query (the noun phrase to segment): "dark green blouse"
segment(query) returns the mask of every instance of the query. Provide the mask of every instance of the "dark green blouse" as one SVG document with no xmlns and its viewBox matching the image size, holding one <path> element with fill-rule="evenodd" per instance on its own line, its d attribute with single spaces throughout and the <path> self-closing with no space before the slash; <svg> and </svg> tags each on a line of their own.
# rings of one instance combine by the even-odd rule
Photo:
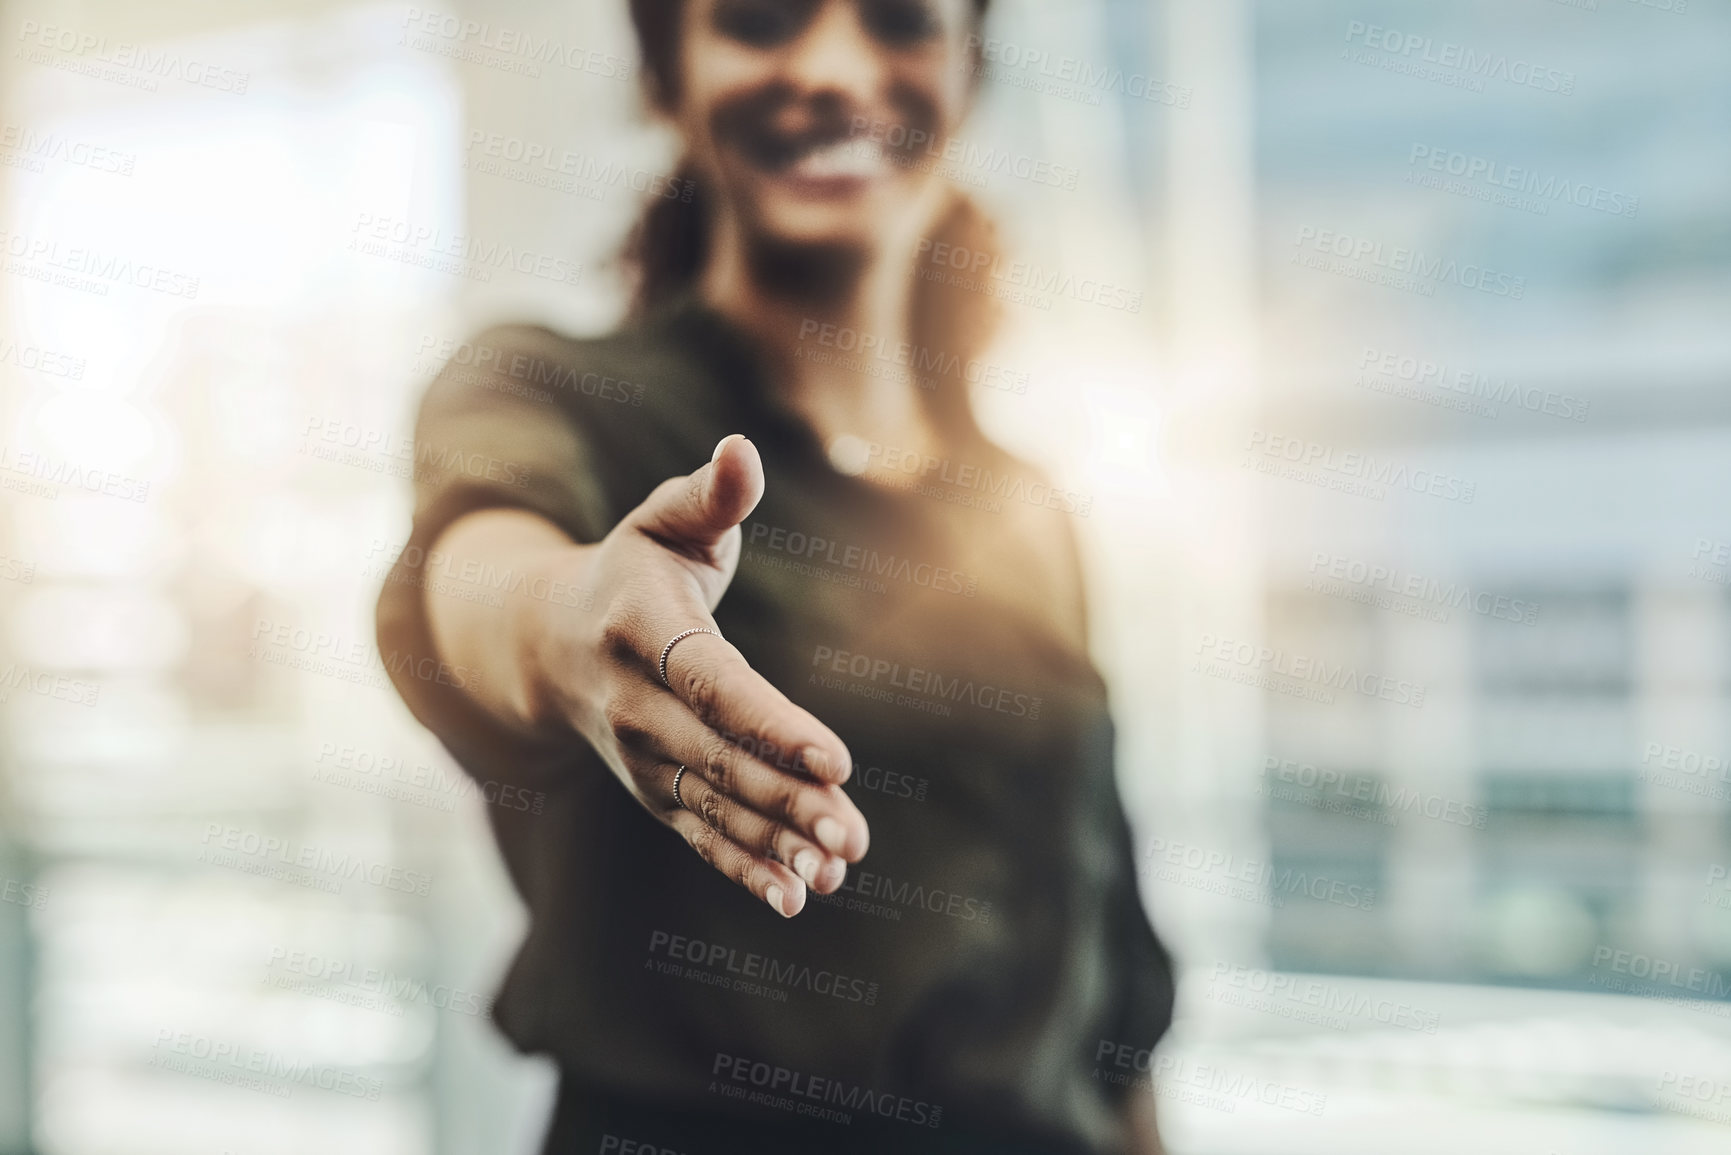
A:
<svg viewBox="0 0 1731 1155">
<path fill-rule="evenodd" d="M 488 811 L 500 848 L 532 919 L 494 1015 L 519 1048 L 553 1054 L 569 1087 L 682 1111 L 833 1127 L 839 1137 L 869 1126 L 927 1148 L 940 1136 L 1003 1135 L 1040 1150 L 1110 1152 L 1123 1144 L 1126 1089 L 1095 1062 L 1109 1048 L 1151 1048 L 1171 1020 L 1172 975 L 1138 900 L 1129 836 L 1115 785 L 1106 690 L 1087 657 L 1071 515 L 1047 507 L 1040 476 L 972 433 L 906 491 L 891 490 L 836 471 L 811 433 L 773 397 L 750 343 L 714 313 L 687 299 L 610 338 L 577 341 L 531 326 L 494 328 L 463 348 L 429 388 L 417 426 L 416 505 L 412 538 L 378 603 L 381 652 L 432 654 L 422 596 L 443 596 L 423 554 L 453 519 L 481 507 L 520 506 L 543 513 L 580 541 L 596 541 L 660 482 L 704 463 L 722 435 L 743 431 L 759 448 L 768 477 L 765 498 L 746 523 L 740 570 L 715 615 L 720 629 L 760 673 L 837 732 L 858 761 L 847 790 L 871 825 L 871 850 L 836 896 L 811 895 L 804 913 L 786 921 L 699 860 L 676 834 L 646 815 L 581 739 L 545 745 L 502 732 L 442 679 L 397 678 L 408 705 L 475 778 L 546 794 L 539 813 L 500 803 Z M 599 612 L 580 592 L 563 592 L 571 613 Z"/>
</svg>

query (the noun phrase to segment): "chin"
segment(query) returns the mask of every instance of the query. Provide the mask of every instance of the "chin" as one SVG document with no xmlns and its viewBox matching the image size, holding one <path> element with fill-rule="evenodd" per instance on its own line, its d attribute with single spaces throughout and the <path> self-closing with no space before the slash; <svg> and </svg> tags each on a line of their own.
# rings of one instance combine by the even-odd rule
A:
<svg viewBox="0 0 1731 1155">
<path fill-rule="evenodd" d="M 837 210 L 830 206 L 761 206 L 754 222 L 754 231 L 762 239 L 789 246 L 861 249 L 875 247 L 890 221 L 879 215 Z"/>
<path fill-rule="evenodd" d="M 761 238 L 781 244 L 871 250 L 881 246 L 887 238 L 906 233 L 921 201 L 921 188 L 911 182 L 895 181 L 839 194 L 828 190 L 818 195 L 776 187 L 764 188 L 760 183 L 751 195 L 750 229 Z"/>
</svg>

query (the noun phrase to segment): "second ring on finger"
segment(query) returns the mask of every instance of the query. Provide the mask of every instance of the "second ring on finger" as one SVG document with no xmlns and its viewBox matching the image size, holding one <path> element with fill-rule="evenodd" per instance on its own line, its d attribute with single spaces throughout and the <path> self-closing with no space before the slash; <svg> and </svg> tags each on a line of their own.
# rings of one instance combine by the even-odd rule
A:
<svg viewBox="0 0 1731 1155">
<path fill-rule="evenodd" d="M 706 823 L 750 851 L 786 863 L 811 887 L 822 893 L 832 893 L 845 877 L 846 864 L 843 860 L 824 851 L 786 826 L 723 794 L 691 767 L 675 774 L 679 784 L 679 803 Z"/>
</svg>

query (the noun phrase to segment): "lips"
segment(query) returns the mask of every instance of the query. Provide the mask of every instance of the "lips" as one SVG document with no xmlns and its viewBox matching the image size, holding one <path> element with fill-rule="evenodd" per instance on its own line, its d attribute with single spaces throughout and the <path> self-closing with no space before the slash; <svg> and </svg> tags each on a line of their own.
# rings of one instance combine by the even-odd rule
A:
<svg viewBox="0 0 1731 1155">
<path fill-rule="evenodd" d="M 800 154 L 782 169 L 785 175 L 802 180 L 868 180 L 885 174 L 889 168 L 888 158 L 879 144 L 867 138 L 848 138 L 814 146 Z"/>
<path fill-rule="evenodd" d="M 855 137 L 844 124 L 818 126 L 799 133 L 778 132 L 762 124 L 742 126 L 731 135 L 734 143 L 757 167 L 778 174 L 803 165 L 815 164 L 818 171 L 849 166 L 861 162 L 858 147 L 861 143 L 872 143 Z"/>
<path fill-rule="evenodd" d="M 774 88 L 723 104 L 712 119 L 716 138 L 759 171 L 819 195 L 852 194 L 863 185 L 890 178 L 908 167 L 909 149 L 894 146 L 899 139 L 930 140 L 935 111 L 908 101 L 898 102 L 893 117 L 878 109 L 875 116 L 852 104 L 834 100 L 813 101 L 798 111 L 803 124 L 792 132 L 785 125 L 791 108 L 785 94 Z M 887 143 L 882 125 L 910 125 Z"/>
</svg>

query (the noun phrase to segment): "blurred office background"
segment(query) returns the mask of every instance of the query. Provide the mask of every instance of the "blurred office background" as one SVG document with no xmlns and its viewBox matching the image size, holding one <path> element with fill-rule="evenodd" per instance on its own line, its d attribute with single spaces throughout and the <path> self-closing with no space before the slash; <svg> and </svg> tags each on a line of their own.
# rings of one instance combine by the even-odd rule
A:
<svg viewBox="0 0 1731 1155">
<path fill-rule="evenodd" d="M 988 428 L 1087 496 L 1098 658 L 1114 684 L 1123 788 L 1143 846 L 1145 898 L 1184 971 L 1179 1022 L 1150 1067 L 1173 1155 L 1309 1152 L 1722 1152 L 1731 1140 L 1731 324 L 1731 11 L 1705 0 L 995 0 L 976 116 L 953 174 L 997 213 L 1014 253 L 1060 275 L 1122 287 L 1127 310 L 1061 292 L 1011 307 L 994 361 L 1031 375 L 1027 392 L 979 391 Z M 425 381 L 482 324 L 508 316 L 601 332 L 621 314 L 616 248 L 671 147 L 641 116 L 622 1 L 4 3 L 0 32 L 0 683 L 0 1151 L 56 1154 L 532 1151 L 551 1092 L 550 1071 L 501 1044 L 483 1011 L 523 924 L 473 794 L 397 702 L 371 649 L 373 598 L 408 524 L 403 442 Z M 449 243 L 531 255 L 524 265 L 440 256 Z M 567 63 L 524 55 L 520 33 L 562 45 Z"/>
</svg>

